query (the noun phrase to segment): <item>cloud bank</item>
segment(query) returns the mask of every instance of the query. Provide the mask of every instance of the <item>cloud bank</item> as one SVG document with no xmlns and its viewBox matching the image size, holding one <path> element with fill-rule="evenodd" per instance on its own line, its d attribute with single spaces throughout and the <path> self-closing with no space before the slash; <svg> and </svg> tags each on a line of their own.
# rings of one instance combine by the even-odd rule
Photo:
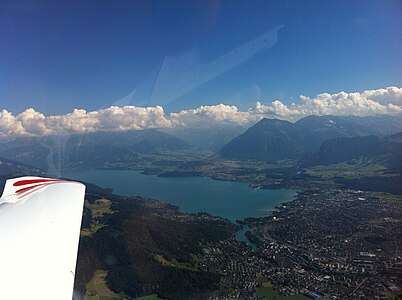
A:
<svg viewBox="0 0 402 300">
<path fill-rule="evenodd" d="M 371 90 L 353 93 L 342 92 L 334 94 L 322 93 L 312 98 L 305 96 L 300 96 L 300 102 L 286 105 L 277 99 L 270 104 L 257 103 L 247 111 L 239 111 L 237 107 L 221 104 L 213 106 L 204 106 L 194 109 L 184 110 L 174 113 L 165 113 L 161 106 L 147 107 L 126 106 L 122 107 L 112 106 L 108 108 L 89 112 L 82 109 L 76 109 L 72 112 L 64 115 L 47 116 L 30 108 L 15 116 L 6 110 L 0 111 L 0 136 L 26 136 L 79 133 L 101 131 L 141 130 L 151 128 L 200 127 L 211 127 L 219 125 L 240 125 L 245 126 L 254 123 L 263 118 L 275 118 L 294 121 L 309 115 L 349 115 L 364 116 L 380 114 L 396 114 L 402 112 L 402 88 L 394 87 L 389 87 L 385 89 Z"/>
</svg>

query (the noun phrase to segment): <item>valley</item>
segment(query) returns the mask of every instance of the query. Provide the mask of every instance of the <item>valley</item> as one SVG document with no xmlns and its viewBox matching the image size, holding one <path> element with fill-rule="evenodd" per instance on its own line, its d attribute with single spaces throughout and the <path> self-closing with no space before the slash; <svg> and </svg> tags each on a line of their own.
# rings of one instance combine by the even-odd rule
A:
<svg viewBox="0 0 402 300">
<path fill-rule="evenodd" d="M 200 147 L 205 139 L 205 131 L 193 131 L 193 144 L 174 135 L 174 131 L 145 130 L 116 133 L 101 132 L 78 135 L 19 138 L 2 144 L 0 150 L 2 179 L 23 174 L 64 177 L 86 182 L 87 189 L 76 278 L 76 291 L 87 299 L 134 299 L 144 297 L 159 299 L 269 299 L 309 299 L 376 299 L 380 297 L 401 298 L 400 263 L 402 206 L 402 156 L 402 122 L 400 115 L 369 117 L 307 117 L 295 123 L 264 119 L 248 129 L 222 130 L 210 139 L 208 147 Z M 219 141 L 239 131 L 243 131 L 218 150 Z M 191 130 L 179 134 L 182 138 L 191 135 Z M 238 233 L 243 225 L 243 236 L 239 238 Z M 197 132 L 201 135 L 196 146 Z"/>
<path fill-rule="evenodd" d="M 248 129 L 234 128 L 217 128 L 211 136 L 201 129 L 171 130 L 164 132 L 156 130 L 130 131 L 112 133 L 100 132 L 77 135 L 20 138 L 1 145 L 0 156 L 45 170 L 49 173 L 60 177 L 63 171 L 86 169 L 131 169 L 165 177 L 205 176 L 219 180 L 242 181 L 256 188 L 289 188 L 300 189 L 317 185 L 345 188 L 369 189 L 401 194 L 402 150 L 402 115 L 370 117 L 309 116 L 293 123 L 287 121 L 264 119 Z M 218 152 L 215 146 L 231 138 Z M 243 131 L 239 135 L 233 138 L 235 134 Z"/>
<path fill-rule="evenodd" d="M 402 300 L 402 0 L 375 1 L 221 0 L 142 0 L 100 1 L 0 0 L 0 300 L 189 300 Z"/>
<path fill-rule="evenodd" d="M 319 294 L 322 299 L 334 297 L 345 299 L 374 299 L 377 295 L 388 296 L 395 300 L 401 294 L 396 291 L 391 292 L 389 287 L 400 286 L 400 244 L 402 212 L 402 197 L 383 193 L 318 188 L 301 192 L 292 200 L 280 204 L 274 212 L 265 216 L 244 219 L 241 223 L 248 226 L 247 236 L 255 246 L 237 240 L 235 234 L 239 227 L 226 219 L 204 213 L 181 213 L 177 207 L 151 199 L 116 196 L 105 190 L 89 185 L 82 231 L 92 230 L 92 234 L 82 234 L 77 273 L 81 285 L 89 281 L 88 275 L 98 270 L 106 270 L 106 285 L 119 295 L 117 299 L 156 293 L 163 299 L 259 299 L 276 295 L 282 299 L 307 299 Z M 102 291 L 93 291 L 77 284 L 77 289 L 92 295 Z M 131 276 L 127 286 L 121 285 L 125 281 L 119 276 Z M 157 282 L 167 282 L 167 285 L 155 285 Z M 115 283 L 110 275 L 120 279 Z"/>
</svg>

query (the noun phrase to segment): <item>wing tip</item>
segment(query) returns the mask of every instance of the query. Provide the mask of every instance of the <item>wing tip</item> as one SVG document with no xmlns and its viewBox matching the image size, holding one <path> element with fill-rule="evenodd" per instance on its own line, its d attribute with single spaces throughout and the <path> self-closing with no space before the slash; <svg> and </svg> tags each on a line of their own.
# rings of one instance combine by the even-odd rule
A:
<svg viewBox="0 0 402 300">
<path fill-rule="evenodd" d="M 87 187 L 82 182 L 74 181 L 63 179 L 44 177 L 32 176 L 23 176 L 7 179 L 5 185 L 3 192 L 0 199 L 0 203 L 7 202 L 16 202 L 17 200 L 29 195 L 44 188 L 51 185 L 63 183 L 77 184 Z"/>
</svg>

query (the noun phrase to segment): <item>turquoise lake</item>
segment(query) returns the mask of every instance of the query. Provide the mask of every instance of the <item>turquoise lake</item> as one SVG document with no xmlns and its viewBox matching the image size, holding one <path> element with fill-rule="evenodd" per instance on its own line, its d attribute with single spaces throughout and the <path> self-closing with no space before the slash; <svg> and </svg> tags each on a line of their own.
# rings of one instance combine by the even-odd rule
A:
<svg viewBox="0 0 402 300">
<path fill-rule="evenodd" d="M 243 219 L 247 217 L 257 217 L 269 215 L 276 206 L 282 203 L 293 199 L 296 192 L 295 190 L 282 189 L 268 189 L 264 190 L 260 189 L 252 189 L 246 183 L 214 180 L 207 177 L 159 177 L 155 175 L 143 175 L 139 171 L 131 170 L 81 170 L 65 172 L 61 175 L 66 178 L 89 182 L 105 188 L 112 188 L 114 193 L 122 195 L 131 196 L 135 195 L 158 199 L 179 206 L 182 211 L 187 212 L 205 212 L 227 218 L 233 221 L 237 219 Z"/>
</svg>

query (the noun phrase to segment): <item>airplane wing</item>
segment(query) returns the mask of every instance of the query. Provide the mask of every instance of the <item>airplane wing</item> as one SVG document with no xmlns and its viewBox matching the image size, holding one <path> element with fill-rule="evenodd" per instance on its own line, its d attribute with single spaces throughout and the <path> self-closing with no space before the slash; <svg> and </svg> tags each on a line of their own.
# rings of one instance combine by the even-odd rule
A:
<svg viewBox="0 0 402 300">
<path fill-rule="evenodd" d="M 0 199 L 0 299 L 24 300 L 28 299 L 53 300 L 72 300 L 73 288 L 85 191 L 85 186 L 80 183 L 57 179 L 26 176 L 7 180 L 3 194 Z"/>
</svg>

